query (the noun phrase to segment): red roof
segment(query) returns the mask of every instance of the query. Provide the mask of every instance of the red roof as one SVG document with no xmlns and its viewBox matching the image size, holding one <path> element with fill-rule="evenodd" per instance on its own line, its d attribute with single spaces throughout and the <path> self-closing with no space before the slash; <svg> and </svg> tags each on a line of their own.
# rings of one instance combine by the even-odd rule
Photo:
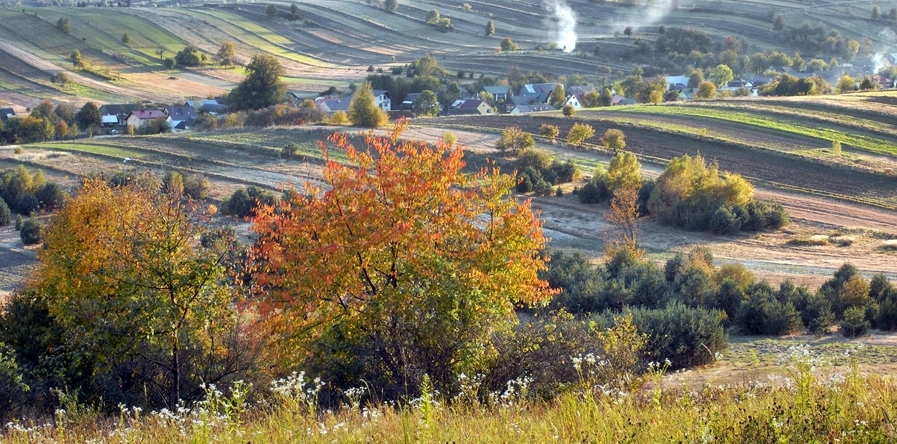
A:
<svg viewBox="0 0 897 444">
<path fill-rule="evenodd" d="M 143 110 L 139 111 L 134 111 L 129 114 L 133 115 L 142 120 L 149 119 L 155 119 L 160 117 L 164 117 L 164 112 L 160 110 Z"/>
</svg>

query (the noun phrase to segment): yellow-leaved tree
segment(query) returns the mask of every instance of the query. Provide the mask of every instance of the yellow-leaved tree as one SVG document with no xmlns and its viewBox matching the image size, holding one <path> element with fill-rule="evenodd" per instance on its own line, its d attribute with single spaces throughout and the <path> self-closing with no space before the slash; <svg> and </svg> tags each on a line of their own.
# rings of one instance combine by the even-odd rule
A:
<svg viewBox="0 0 897 444">
<path fill-rule="evenodd" d="M 234 295 L 226 286 L 225 261 L 232 256 L 234 244 L 232 237 L 211 235 L 178 195 L 166 195 L 139 185 L 111 186 L 105 181 L 90 179 L 80 189 L 50 221 L 42 231 L 44 246 L 38 253 L 38 264 L 28 280 L 26 290 L 44 298 L 50 314 L 65 330 L 71 348 L 97 364 L 93 371 L 101 372 L 134 359 L 144 360 L 156 369 L 155 376 L 143 375 L 149 397 L 174 408 L 179 400 L 200 395 L 195 384 L 191 393 L 181 387 L 182 380 L 201 378 L 210 383 L 221 374 L 206 366 L 226 351 L 218 340 L 235 325 Z M 188 361 L 201 361 L 205 374 L 187 374 Z"/>
<path fill-rule="evenodd" d="M 268 318 L 286 358 L 301 359 L 311 346 L 337 331 L 342 343 L 349 337 L 363 344 L 368 366 L 373 366 L 385 384 L 400 393 L 417 390 L 425 373 L 438 389 L 448 394 L 458 372 L 480 370 L 488 356 L 490 335 L 516 324 L 515 307 L 521 304 L 533 305 L 547 302 L 552 292 L 536 272 L 545 268 L 545 260 L 539 253 L 545 242 L 541 226 L 528 201 L 519 202 L 509 197 L 515 179 L 492 168 L 465 173 L 462 149 L 438 142 L 434 145 L 399 139 L 408 123 L 402 120 L 388 138 L 365 135 L 363 148 L 356 149 L 345 134 L 334 134 L 328 139 L 349 158 L 348 166 L 329 159 L 324 170 L 324 186 L 308 186 L 303 193 L 291 193 L 277 205 L 260 208 L 252 229 L 258 236 L 256 255 L 262 314 Z"/>
</svg>

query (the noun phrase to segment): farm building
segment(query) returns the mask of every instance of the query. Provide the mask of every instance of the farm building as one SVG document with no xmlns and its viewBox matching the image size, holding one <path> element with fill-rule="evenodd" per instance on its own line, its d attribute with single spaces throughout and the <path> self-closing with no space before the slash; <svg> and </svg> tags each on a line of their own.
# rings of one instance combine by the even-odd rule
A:
<svg viewBox="0 0 897 444">
<path fill-rule="evenodd" d="M 551 105 L 547 104 L 536 104 L 532 105 L 518 105 L 512 106 L 507 113 L 513 115 L 547 111 L 556 111 L 556 108 Z"/>
<path fill-rule="evenodd" d="M 139 111 L 134 111 L 129 114 L 126 119 L 127 126 L 131 126 L 138 127 L 151 121 L 160 118 L 166 118 L 165 114 L 163 110 L 143 110 Z"/>
<path fill-rule="evenodd" d="M 446 114 L 451 115 L 484 115 L 493 114 L 493 109 L 487 102 L 477 99 L 468 99 L 466 100 L 461 100 L 457 101 L 447 110 Z"/>
<path fill-rule="evenodd" d="M 484 86 L 482 92 L 486 92 L 492 95 L 496 102 L 505 102 L 510 98 L 511 94 L 509 86 L 505 85 L 506 86 Z"/>
</svg>

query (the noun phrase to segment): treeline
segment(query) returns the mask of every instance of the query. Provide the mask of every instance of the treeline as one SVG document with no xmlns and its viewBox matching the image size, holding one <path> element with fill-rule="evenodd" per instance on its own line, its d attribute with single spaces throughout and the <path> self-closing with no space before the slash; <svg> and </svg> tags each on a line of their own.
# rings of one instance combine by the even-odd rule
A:
<svg viewBox="0 0 897 444">
<path fill-rule="evenodd" d="M 724 329 L 733 325 L 742 335 L 780 335 L 806 332 L 825 336 L 836 321 L 840 321 L 840 333 L 847 337 L 860 336 L 872 327 L 888 331 L 897 330 L 897 290 L 883 274 L 876 274 L 870 282 L 862 278 L 854 266 L 845 264 L 816 291 L 786 280 L 777 289 L 765 281 L 759 280 L 741 264 L 725 264 L 715 267 L 712 253 L 704 247 L 697 247 L 687 254 L 679 253 L 662 266 L 639 257 L 630 250 L 620 250 L 603 265 L 594 266 L 581 254 L 570 255 L 558 252 L 553 254 L 543 278 L 562 291 L 552 300 L 552 308 L 566 310 L 582 318 L 596 320 L 601 325 L 613 325 L 620 313 L 632 313 L 634 325 L 649 336 L 647 353 L 655 359 L 669 358 L 676 368 L 712 362 L 712 354 L 726 346 Z"/>
</svg>

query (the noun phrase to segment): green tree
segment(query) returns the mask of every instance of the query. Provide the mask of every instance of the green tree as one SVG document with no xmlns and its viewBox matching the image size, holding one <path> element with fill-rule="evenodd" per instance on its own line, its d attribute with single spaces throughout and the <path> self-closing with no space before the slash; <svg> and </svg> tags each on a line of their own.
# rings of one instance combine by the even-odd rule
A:
<svg viewBox="0 0 897 444">
<path fill-rule="evenodd" d="M 627 37 L 628 39 L 633 33 L 633 29 L 631 26 L 627 26 L 624 30 L 623 32 Z"/>
<path fill-rule="evenodd" d="M 79 126 L 86 129 L 100 125 L 102 121 L 102 115 L 95 103 L 91 102 L 87 102 L 78 112 L 75 116 L 75 119 Z"/>
<path fill-rule="evenodd" d="M 535 142 L 532 136 L 518 127 L 512 126 L 504 129 L 501 137 L 496 143 L 496 148 L 503 152 L 507 151 L 513 154 L 517 154 L 525 150 L 535 146 Z"/>
<path fill-rule="evenodd" d="M 246 78 L 232 90 L 228 98 L 228 104 L 231 111 L 254 110 L 270 107 L 284 100 L 286 92 L 286 85 L 280 77 L 284 75 L 284 69 L 274 56 L 266 54 L 258 54 L 253 56 L 250 62 L 246 67 L 248 74 Z"/>
<path fill-rule="evenodd" d="M 67 34 L 71 32 L 73 28 L 72 27 L 72 26 L 67 18 L 59 18 L 56 24 L 56 27 L 61 31 Z"/>
<path fill-rule="evenodd" d="M 605 88 L 602 92 L 600 96 L 600 100 L 599 104 L 604 107 L 612 105 L 613 95 L 609 88 Z"/>
<path fill-rule="evenodd" d="M 292 17 L 294 18 L 298 18 L 299 14 L 299 8 L 297 4 L 296 3 L 292 3 L 290 7 L 290 12 Z"/>
<path fill-rule="evenodd" d="M 601 106 L 601 94 L 596 90 L 592 90 L 584 94 L 582 106 L 585 108 L 593 108 Z"/>
<path fill-rule="evenodd" d="M 400 139 L 407 123 L 401 122 L 390 136 L 368 138 L 363 149 L 353 148 L 346 137 L 333 136 L 349 161 L 328 161 L 323 174 L 326 186 L 294 195 L 281 205 L 262 208 L 251 229 L 259 236 L 255 256 L 264 258 L 265 266 L 254 277 L 262 289 L 260 311 L 267 316 L 283 355 L 289 360 L 333 331 L 363 340 L 372 351 L 369 359 L 392 390 L 406 391 L 420 386 L 422 375 L 427 374 L 440 392 L 450 393 L 459 373 L 482 370 L 488 359 L 489 339 L 495 332 L 506 331 L 516 324 L 515 304 L 541 305 L 552 293 L 537 273 L 546 268 L 541 251 L 545 242 L 540 224 L 527 203 L 508 198 L 515 178 L 487 169 L 471 174 L 463 173 L 463 151 L 438 142 L 434 145 Z"/>
<path fill-rule="evenodd" d="M 271 18 L 275 18 L 278 14 L 278 10 L 275 4 L 268 4 L 266 7 L 265 11 L 267 16 Z"/>
<path fill-rule="evenodd" d="M 397 9 L 398 5 L 398 0 L 385 0 L 383 4 L 384 10 L 390 13 L 394 13 Z"/>
<path fill-rule="evenodd" d="M 72 60 L 73 66 L 77 67 L 81 67 L 83 64 L 82 56 L 78 48 L 74 49 L 70 55 L 70 60 Z"/>
<path fill-rule="evenodd" d="M 122 37 L 122 42 L 127 45 L 128 43 L 129 45 L 131 41 L 131 37 L 129 33 L 127 32 L 126 31 Z"/>
<path fill-rule="evenodd" d="M 626 144 L 625 141 L 625 136 L 622 130 L 612 128 L 607 130 L 601 138 L 602 145 L 616 153 L 625 149 Z"/>
<path fill-rule="evenodd" d="M 434 25 L 438 23 L 440 19 L 440 14 L 438 10 L 434 9 L 433 9 L 428 12 L 426 19 L 426 23 L 430 25 Z"/>
<path fill-rule="evenodd" d="M 428 117 L 437 116 L 440 111 L 440 105 L 436 95 L 433 91 L 425 90 L 415 99 L 412 105 L 412 110 L 415 116 Z"/>
<path fill-rule="evenodd" d="M 496 30 L 493 20 L 489 20 L 486 25 L 485 28 L 485 34 L 487 37 L 491 36 L 495 34 Z"/>
<path fill-rule="evenodd" d="M 716 97 L 717 91 L 716 85 L 712 82 L 708 81 L 704 81 L 699 84 L 698 89 L 695 93 L 694 97 L 697 99 L 711 99 Z"/>
<path fill-rule="evenodd" d="M 664 97 L 664 93 L 661 89 L 654 89 L 650 90 L 648 100 L 648 102 L 656 105 L 662 101 Z"/>
<path fill-rule="evenodd" d="M 871 19 L 873 20 L 877 20 L 880 18 L 881 14 L 879 6 L 875 5 L 877 6 L 873 6 L 871 13 Z"/>
<path fill-rule="evenodd" d="M 174 58 L 177 65 L 188 67 L 199 66 L 203 61 L 203 55 L 197 47 L 191 44 L 186 46 L 176 54 Z"/>
<path fill-rule="evenodd" d="M 557 138 L 559 134 L 559 127 L 556 125 L 542 124 L 540 128 L 540 135 L 549 139 L 553 140 Z"/>
<path fill-rule="evenodd" d="M 733 72 L 727 65 L 719 64 L 710 72 L 709 77 L 712 82 L 718 87 L 722 87 L 726 85 L 730 81 L 733 79 Z"/>
<path fill-rule="evenodd" d="M 612 159 L 604 180 L 607 190 L 612 193 L 624 188 L 633 190 L 637 193 L 642 183 L 640 171 L 641 165 L 634 153 L 623 151 L 619 151 Z"/>
<path fill-rule="evenodd" d="M 786 24 L 782 16 L 778 15 L 775 15 L 773 22 L 774 27 L 772 28 L 776 31 L 781 31 L 785 29 L 786 25 Z"/>
<path fill-rule="evenodd" d="M 594 136 L 594 130 L 592 126 L 587 124 L 575 123 L 568 132 L 567 139 L 567 143 L 577 147 L 580 147 L 584 141 Z"/>
<path fill-rule="evenodd" d="M 557 108 L 562 108 L 565 104 L 567 99 L 565 89 L 562 83 L 557 83 L 550 97 L 550 104 Z"/>
<path fill-rule="evenodd" d="M 376 105 L 375 100 L 370 82 L 364 82 L 360 88 L 356 91 L 352 98 L 349 108 L 349 118 L 354 126 L 369 128 L 377 128 L 383 125 L 388 121 L 388 117 L 387 113 Z"/>
<path fill-rule="evenodd" d="M 26 288 L 45 298 L 49 312 L 70 334 L 72 353 L 97 362 L 101 368 L 111 368 L 130 359 L 145 358 L 165 373 L 165 399 L 169 408 L 175 408 L 187 393 L 181 388 L 188 353 L 196 360 L 200 349 L 211 355 L 223 352 L 215 340 L 235 322 L 234 297 L 224 284 L 227 252 L 236 244 L 225 239 L 203 245 L 195 242 L 205 232 L 203 226 L 195 224 L 185 204 L 136 185 L 112 187 L 104 181 L 88 180 L 73 199 L 41 231 L 46 246 L 38 252 L 38 264 Z"/>
</svg>

